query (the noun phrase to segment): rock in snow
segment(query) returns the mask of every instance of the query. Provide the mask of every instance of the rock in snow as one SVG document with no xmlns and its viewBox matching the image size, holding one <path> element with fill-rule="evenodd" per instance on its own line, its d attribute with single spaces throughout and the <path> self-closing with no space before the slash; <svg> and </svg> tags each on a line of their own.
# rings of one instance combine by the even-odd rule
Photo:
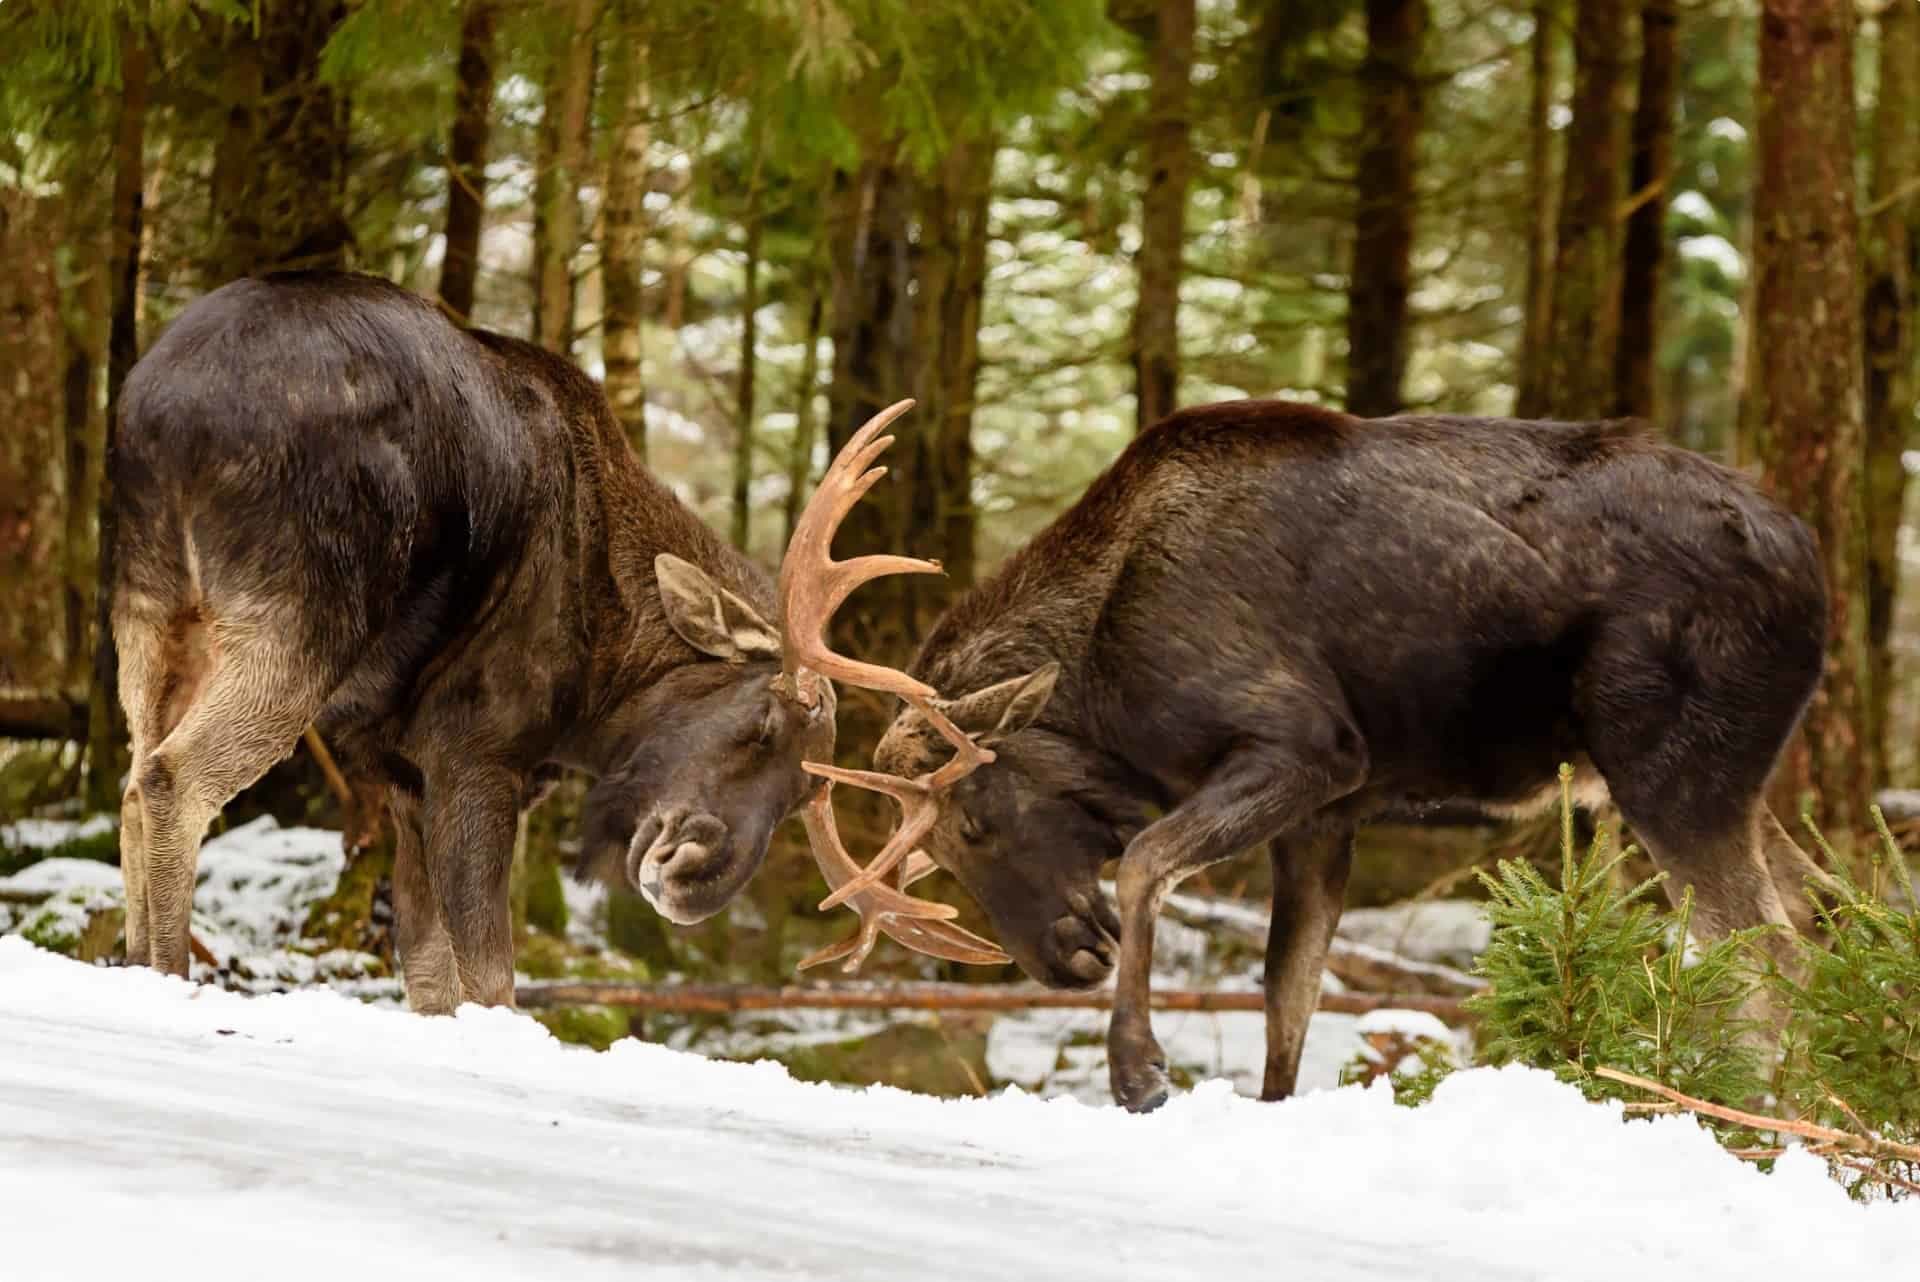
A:
<svg viewBox="0 0 1920 1282">
<path fill-rule="evenodd" d="M 561 1045 L 527 1017 L 469 1007 L 452 1019 L 424 1019 L 318 990 L 249 998 L 135 970 L 91 968 L 0 937 L 0 1273 L 12 1282 L 123 1276 L 203 1282 L 342 1278 L 708 1278 L 961 1279 L 1062 1277 L 1443 1280 L 1904 1276 L 1920 1256 L 1920 1203 L 1853 1205 L 1815 1159 L 1791 1152 L 1769 1176 L 1730 1158 L 1684 1116 L 1626 1122 L 1543 1073 L 1515 1069 L 1460 1072 L 1419 1110 L 1396 1108 L 1384 1087 L 1313 1092 L 1282 1105 L 1261 1105 L 1210 1082 L 1147 1117 L 1015 1091 L 964 1101 L 796 1083 L 774 1064 L 733 1065 L 632 1041 L 601 1054 Z"/>
</svg>

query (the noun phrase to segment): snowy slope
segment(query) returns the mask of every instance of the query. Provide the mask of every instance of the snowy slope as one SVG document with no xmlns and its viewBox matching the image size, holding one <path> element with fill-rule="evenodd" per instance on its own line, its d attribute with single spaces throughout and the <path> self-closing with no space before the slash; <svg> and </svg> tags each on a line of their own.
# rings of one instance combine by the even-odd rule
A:
<svg viewBox="0 0 1920 1282">
<path fill-rule="evenodd" d="M 798 1084 L 776 1066 L 725 1064 L 629 1041 L 602 1055 L 558 1044 L 528 1018 L 475 1009 L 434 1021 L 316 991 L 250 999 L 133 970 L 94 969 L 0 938 L 0 1276 L 19 1282 L 123 1276 L 208 1282 L 354 1277 L 545 1278 L 1156 1278 L 1451 1279 L 1905 1275 L 1920 1254 L 1920 1205 L 1853 1206 L 1809 1157 L 1766 1177 L 1727 1157 L 1684 1118 L 1625 1123 L 1539 1073 L 1483 1070 L 1457 1076 L 1421 1111 L 1395 1109 L 1384 1091 L 1335 1090 L 1265 1107 L 1212 1083 L 1149 1117 L 1018 1094 L 965 1102 Z"/>
</svg>

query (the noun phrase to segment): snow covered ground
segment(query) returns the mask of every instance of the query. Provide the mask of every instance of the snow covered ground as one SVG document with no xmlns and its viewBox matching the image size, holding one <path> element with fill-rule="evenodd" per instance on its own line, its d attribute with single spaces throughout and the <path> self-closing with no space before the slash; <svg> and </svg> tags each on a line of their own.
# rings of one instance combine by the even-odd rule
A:
<svg viewBox="0 0 1920 1282">
<path fill-rule="evenodd" d="M 434 1021 L 316 990 L 257 998 L 63 960 L 12 937 L 0 939 L 0 1276 L 18 1282 L 131 1276 L 211 1282 L 382 1276 L 410 1278 L 1036 1278 L 1577 1279 L 1909 1276 L 1920 1251 L 1920 1204 L 1854 1206 L 1814 1159 L 1790 1155 L 1771 1176 L 1738 1163 L 1683 1117 L 1624 1123 L 1541 1073 L 1482 1070 L 1455 1075 L 1426 1109 L 1395 1108 L 1384 1089 L 1321 1091 L 1282 1105 L 1260 1105 L 1211 1082 L 1148 1117 L 1013 1092 L 967 1102 L 795 1083 L 778 1066 L 728 1064 L 629 1041 L 602 1055 L 558 1044 L 527 1017 L 475 1009 Z"/>
</svg>

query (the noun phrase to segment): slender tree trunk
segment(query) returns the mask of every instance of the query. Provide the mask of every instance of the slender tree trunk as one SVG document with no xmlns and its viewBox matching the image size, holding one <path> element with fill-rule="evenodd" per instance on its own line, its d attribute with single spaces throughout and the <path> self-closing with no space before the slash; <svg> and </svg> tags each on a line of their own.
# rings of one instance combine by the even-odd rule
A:
<svg viewBox="0 0 1920 1282">
<path fill-rule="evenodd" d="M 570 352 L 573 334 L 574 284 L 572 265 L 581 238 L 580 186 L 585 177 L 595 58 L 594 31 L 600 0 L 573 0 L 566 10 L 570 19 L 566 46 L 550 65 L 543 105 L 541 152 L 551 158 L 536 176 L 538 285 L 534 338 L 545 348 L 563 355 Z"/>
<path fill-rule="evenodd" d="M 495 0 L 468 0 L 463 16 L 455 91 L 455 113 L 449 148 L 448 175 L 449 192 L 444 255 L 439 291 L 448 308 L 463 319 L 471 320 L 479 262 L 479 248 L 484 216 L 487 154 L 494 83 L 493 52 L 496 18 Z"/>
<path fill-rule="evenodd" d="M 1760 25 L 1754 208 L 1756 288 L 1753 371 L 1759 453 L 1772 491 L 1811 525 L 1821 544 L 1830 598 L 1826 676 L 1808 711 L 1803 746 L 1790 754 L 1789 786 L 1815 790 L 1830 834 L 1856 834 L 1876 771 L 1867 732 L 1867 695 L 1861 333 L 1855 201 L 1851 0 L 1764 0 Z"/>
<path fill-rule="evenodd" d="M 1142 241 L 1138 256 L 1138 300 L 1132 328 L 1132 352 L 1137 404 L 1136 430 L 1143 430 L 1173 411 L 1177 404 L 1180 354 L 1178 319 L 1187 196 L 1191 166 L 1191 125 L 1189 109 L 1196 19 L 1195 0 L 1160 0 L 1149 50 L 1150 83 L 1144 156 L 1145 190 L 1142 207 Z"/>
<path fill-rule="evenodd" d="M 103 472 L 98 494 L 98 588 L 95 595 L 95 656 L 88 700 L 88 741 L 85 793 L 90 810 L 117 810 L 124 722 L 117 689 L 117 654 L 111 626 L 111 602 L 116 566 L 117 508 L 112 490 L 112 465 L 117 442 L 120 399 L 125 380 L 139 353 L 136 320 L 139 308 L 140 248 L 143 242 L 144 151 L 150 50 L 147 38 L 123 28 L 122 93 L 115 146 L 110 273 L 113 292 L 108 352 L 107 404 L 102 454 Z"/>
<path fill-rule="evenodd" d="M 62 687 L 79 695 L 89 684 L 92 660 L 91 644 L 98 551 L 95 526 L 99 504 L 100 460 L 104 446 L 105 416 L 99 393 L 111 335 L 113 233 L 110 189 L 102 201 L 76 183 L 75 194 L 85 208 L 71 207 L 67 215 L 76 225 L 73 240 L 85 264 L 83 279 L 73 294 L 79 305 L 67 309 L 65 404 L 66 413 L 64 571 L 65 620 Z"/>
<path fill-rule="evenodd" d="M 1657 336 L 1662 274 L 1665 256 L 1665 221 L 1673 163 L 1675 95 L 1678 65 L 1678 18 L 1674 0 L 1643 0 L 1640 11 L 1641 41 L 1638 93 L 1632 125 L 1630 199 L 1634 204 L 1627 223 L 1621 270 L 1620 326 L 1614 378 L 1616 414 L 1650 418 L 1655 415 Z"/>
<path fill-rule="evenodd" d="M 1920 110 L 1920 8 L 1896 2 L 1881 9 L 1877 106 L 1875 115 L 1864 277 L 1865 391 L 1864 415 L 1867 516 L 1866 594 L 1870 724 L 1876 750 L 1883 765 L 1890 757 L 1888 725 L 1892 691 L 1892 633 L 1899 571 L 1898 534 L 1907 485 L 1902 456 L 1914 436 L 1916 291 L 1915 284 L 1916 225 L 1920 220 Z"/>
<path fill-rule="evenodd" d="M 602 253 L 604 290 L 603 339 L 606 391 L 615 414 L 642 460 L 647 457 L 643 366 L 644 300 L 642 287 L 649 223 L 644 203 L 649 178 L 650 110 L 643 51 L 634 39 L 624 33 L 609 45 L 608 95 L 614 117 L 603 203 L 605 231 Z"/>
<path fill-rule="evenodd" d="M 344 210 L 348 109 L 345 97 L 319 77 L 319 56 L 347 12 L 343 0 L 261 0 L 256 24 L 248 17 L 228 25 L 223 34 L 225 123 L 216 147 L 213 194 L 218 235 L 207 273 L 216 281 L 277 270 L 343 266 L 353 237 Z"/>
<path fill-rule="evenodd" d="M 1524 322 L 1516 390 L 1515 414 L 1530 417 L 1545 412 L 1545 370 L 1550 331 L 1555 221 L 1555 180 L 1551 118 L 1554 90 L 1554 53 L 1558 0 L 1535 0 L 1530 48 L 1531 81 L 1528 177 L 1532 216 L 1529 223 Z"/>
<path fill-rule="evenodd" d="M 814 410 L 818 380 L 818 351 L 823 325 L 824 297 L 816 288 L 809 308 L 805 344 L 795 397 L 795 433 L 788 461 L 788 490 L 785 502 L 785 536 L 782 546 L 790 544 L 809 489 L 815 438 Z"/>
<path fill-rule="evenodd" d="M 1361 85 L 1362 140 L 1357 170 L 1355 232 L 1347 317 L 1348 353 L 1347 410 L 1361 416 L 1386 416 L 1400 411 L 1408 345 L 1408 302 L 1417 199 L 1415 176 L 1422 110 L 1419 65 L 1427 17 L 1425 0 L 1366 0 L 1369 48 Z"/>
<path fill-rule="evenodd" d="M 889 148 L 879 148 L 852 174 L 837 174 L 828 215 L 832 277 L 831 326 L 834 361 L 829 397 L 828 445 L 833 453 L 875 412 L 911 391 L 912 309 L 904 267 L 910 250 L 909 228 L 913 206 L 913 183 Z M 895 433 L 905 437 L 889 457 L 889 472 L 847 516 L 835 546 L 840 556 L 899 551 L 902 518 L 913 494 L 912 435 L 926 430 L 918 412 Z M 834 617 L 830 640 L 842 653 L 870 655 L 882 662 L 904 662 L 910 651 L 910 627 L 905 618 L 898 576 L 881 579 L 860 589 Z"/>
<path fill-rule="evenodd" d="M 1624 0 L 1577 0 L 1573 113 L 1567 139 L 1565 176 L 1562 188 L 1543 396 L 1547 413 L 1560 418 L 1588 418 L 1608 414 L 1614 403 L 1613 382 L 1620 299 L 1617 226 L 1622 184 L 1619 122 L 1626 84 L 1622 60 L 1628 11 Z"/>
<path fill-rule="evenodd" d="M 13 693 L 47 696 L 60 684 L 63 667 L 58 649 L 63 602 L 61 493 L 52 482 L 59 474 L 64 446 L 72 430 L 64 384 L 72 372 L 72 327 L 63 321 L 58 261 L 74 212 L 59 207 L 75 194 L 41 196 L 14 186 L 0 186 L 0 240 L 9 250 L 0 278 L 0 447 L 0 603 L 0 690 L 15 686 Z M 88 362 L 86 386 L 91 394 L 93 365 Z"/>
<path fill-rule="evenodd" d="M 916 360 L 913 384 L 921 426 L 912 436 L 914 490 L 901 550 L 913 555 L 933 555 L 941 560 L 948 573 L 901 581 L 915 638 L 923 633 L 974 575 L 971 424 L 979 361 L 978 333 L 983 292 L 992 173 L 998 143 L 989 138 L 960 142 L 919 186 L 918 239 L 915 263 Z"/>
<path fill-rule="evenodd" d="M 751 526 L 750 492 L 752 479 L 756 413 L 757 329 L 760 263 L 763 228 L 757 184 L 749 199 L 746 234 L 742 334 L 737 387 L 736 426 L 733 461 L 731 542 L 744 551 L 750 544 Z"/>
</svg>

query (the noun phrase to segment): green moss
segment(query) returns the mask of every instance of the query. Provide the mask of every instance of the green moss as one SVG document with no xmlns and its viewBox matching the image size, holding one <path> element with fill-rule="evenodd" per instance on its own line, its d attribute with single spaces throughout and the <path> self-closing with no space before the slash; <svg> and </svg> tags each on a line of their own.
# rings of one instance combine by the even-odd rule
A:
<svg viewBox="0 0 1920 1282">
<path fill-rule="evenodd" d="M 75 858 L 110 864 L 118 864 L 118 828 L 113 828 L 102 832 L 73 837 L 54 846 L 43 848 L 16 848 L 0 845 L 0 876 L 9 876 L 47 858 Z"/>
<path fill-rule="evenodd" d="M 525 904 L 525 922 L 527 926 L 556 935 L 565 934 L 569 916 L 562 885 L 559 865 L 553 858 L 544 857 L 529 857 L 526 869 Z"/>
<path fill-rule="evenodd" d="M 630 891 L 616 888 L 609 892 L 607 904 L 607 939 L 612 946 L 639 960 L 650 969 L 664 971 L 676 968 L 673 944 L 665 922 L 641 896 Z"/>
<path fill-rule="evenodd" d="M 588 1046 L 596 1050 L 605 1050 L 616 1041 L 629 1036 L 630 1020 L 628 1012 L 608 1007 L 595 1006 L 591 1007 L 571 1007 L 539 1012 L 534 1017 L 560 1040 L 567 1043 Z"/>
<path fill-rule="evenodd" d="M 321 940 L 325 948 L 337 948 L 383 955 L 372 928 L 373 907 L 378 887 L 392 876 L 393 850 L 384 841 L 349 861 L 332 893 L 313 904 L 303 928 L 305 938 Z"/>
<path fill-rule="evenodd" d="M 883 1084 L 934 1095 L 959 1096 L 978 1094 L 991 1083 L 985 1063 L 986 1035 L 984 1028 L 949 1020 L 944 1028 L 922 1024 L 895 1024 L 871 1035 L 835 1043 L 799 1046 L 751 1056 L 777 1060 L 799 1080 L 857 1085 Z"/>
</svg>

